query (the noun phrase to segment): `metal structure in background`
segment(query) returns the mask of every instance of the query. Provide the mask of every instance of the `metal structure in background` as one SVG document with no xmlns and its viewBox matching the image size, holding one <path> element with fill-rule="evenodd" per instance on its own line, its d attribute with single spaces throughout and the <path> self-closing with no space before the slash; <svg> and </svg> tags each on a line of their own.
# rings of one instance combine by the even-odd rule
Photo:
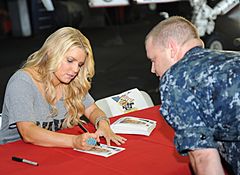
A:
<svg viewBox="0 0 240 175">
<path fill-rule="evenodd" d="M 13 36 L 18 36 L 16 37 L 22 36 L 26 37 L 31 36 L 32 32 L 31 28 L 30 19 L 28 11 L 27 1 L 25 0 L 10 0 L 6 3 L 8 3 L 9 14 L 12 21 L 12 30 Z"/>
<path fill-rule="evenodd" d="M 236 47 L 240 47 L 240 36 L 239 38 L 235 38 L 234 40 L 234 44 Z"/>
<path fill-rule="evenodd" d="M 46 21 L 38 20 L 39 15 L 44 13 L 37 10 L 33 2 L 41 3 L 42 6 L 45 7 L 45 14 L 50 14 L 47 16 L 39 17 L 39 19 L 50 19 L 55 20 L 55 24 L 52 22 L 48 22 L 48 24 L 61 26 L 68 25 L 83 27 L 89 27 L 91 20 L 93 24 L 100 24 L 104 25 L 104 19 L 110 19 L 110 17 L 106 15 L 105 8 L 112 7 L 117 7 L 121 8 L 121 14 L 124 16 L 122 7 L 136 5 L 142 6 L 142 4 L 148 5 L 151 10 L 156 10 L 156 4 L 164 5 L 176 2 L 183 5 L 187 2 L 192 9 L 188 12 L 193 23 L 197 28 L 201 37 L 203 38 L 207 48 L 216 49 L 229 49 L 224 47 L 231 44 L 234 48 L 236 42 L 235 39 L 240 37 L 240 0 L 78 0 L 80 1 L 72 0 L 39 0 L 31 1 L 32 6 L 29 8 L 32 10 L 28 10 L 26 0 L 8 0 L 10 15 L 13 20 L 13 34 L 16 36 L 29 36 L 36 33 L 36 29 L 43 27 L 41 25 L 42 23 L 46 27 Z M 162 11 L 158 13 L 166 17 L 170 16 Z M 97 12 L 95 15 L 95 23 L 93 16 L 93 11 Z M 227 29 L 223 29 L 226 23 L 230 26 L 225 26 Z M 221 24 L 217 24 L 219 20 Z M 230 32 L 224 30 L 226 30 L 232 31 Z M 97 10 L 102 10 L 101 12 Z M 30 16 L 28 13 L 30 11 Z"/>
<path fill-rule="evenodd" d="M 192 10 L 189 14 L 191 15 L 191 19 L 192 23 L 196 26 L 198 30 L 200 35 L 203 39 L 207 48 L 220 50 L 233 48 L 238 46 L 234 43 L 236 43 L 235 39 L 240 37 L 240 9 L 239 5 L 240 1 L 238 0 L 133 0 L 139 4 L 148 4 L 154 7 L 152 4 L 159 3 L 167 3 L 178 2 L 180 4 L 184 2 L 188 2 L 192 8 Z M 160 15 L 166 18 L 169 16 L 164 12 L 160 12 Z M 224 25 L 227 28 L 222 29 Z M 214 1 L 214 5 L 211 6 L 210 4 L 213 4 Z M 228 32 L 228 30 L 232 32 Z"/>
<path fill-rule="evenodd" d="M 198 30 L 201 37 L 203 37 L 207 35 L 211 35 L 213 36 L 209 38 L 208 37 L 206 41 L 207 47 L 208 47 L 212 49 L 217 49 L 221 50 L 224 49 L 223 42 L 220 36 L 212 35 L 214 33 L 215 26 L 215 22 L 218 16 L 227 14 L 229 12 L 234 8 L 239 5 L 239 0 L 222 0 L 218 2 L 215 6 L 211 7 L 207 4 L 207 0 L 190 0 L 190 3 L 193 8 L 192 21 L 194 23 Z M 238 30 L 240 31 L 240 27 Z M 240 33 L 239 31 L 239 35 L 240 37 Z"/>
<path fill-rule="evenodd" d="M 51 0 L 41 0 L 43 4 L 47 11 L 54 11 L 54 9 L 55 9 Z"/>
<path fill-rule="evenodd" d="M 192 22 L 194 23 L 197 28 L 199 32 L 200 36 L 204 36 L 206 34 L 211 34 L 214 30 L 215 26 L 215 22 L 214 22 L 217 18 L 218 15 L 224 15 L 234 8 L 236 6 L 239 4 L 239 0 L 222 0 L 218 3 L 212 8 L 207 4 L 207 0 L 190 0 L 190 3 L 193 8 Z"/>
<path fill-rule="evenodd" d="M 110 7 L 121 6 L 125 6 L 130 5 L 129 1 L 127 0 L 90 0 L 88 1 L 89 7 L 93 8 L 106 7 Z"/>
<path fill-rule="evenodd" d="M 240 17 L 238 19 L 233 16 L 238 16 L 240 15 L 240 11 L 235 10 L 232 18 L 233 22 L 236 18 L 235 24 L 231 25 L 228 21 L 228 24 L 235 27 L 235 31 L 239 31 L 238 33 L 236 32 L 229 33 L 224 31 L 221 32 L 229 35 L 229 38 L 224 38 L 216 28 L 216 20 L 221 16 L 225 16 L 226 19 L 228 14 L 235 8 L 239 7 L 239 0 L 211 0 L 213 1 L 207 0 L 133 0 L 135 3 L 140 5 L 145 4 L 149 4 L 149 8 L 156 10 L 156 4 L 167 3 L 179 2 L 180 4 L 185 1 L 186 2 L 188 1 L 192 8 L 192 12 L 190 12 L 191 16 L 191 20 L 198 30 L 201 37 L 203 37 L 207 48 L 213 49 L 217 49 L 221 50 L 225 49 L 225 45 L 230 45 L 234 46 L 234 39 L 240 37 Z M 117 0 L 118 4 L 114 4 L 114 0 L 88 0 L 90 5 L 98 4 L 96 5 L 99 6 L 104 7 L 108 6 L 119 5 L 119 6 L 126 5 L 126 0 Z M 166 17 L 170 16 L 165 13 L 161 12 L 159 13 L 163 16 Z M 215 5 L 208 5 L 214 1 Z M 235 35 L 232 38 L 231 35 Z M 128 4 L 131 5 L 131 3 Z"/>
<path fill-rule="evenodd" d="M 2 123 L 2 113 L 0 113 L 0 129 L 1 131 Z"/>
</svg>

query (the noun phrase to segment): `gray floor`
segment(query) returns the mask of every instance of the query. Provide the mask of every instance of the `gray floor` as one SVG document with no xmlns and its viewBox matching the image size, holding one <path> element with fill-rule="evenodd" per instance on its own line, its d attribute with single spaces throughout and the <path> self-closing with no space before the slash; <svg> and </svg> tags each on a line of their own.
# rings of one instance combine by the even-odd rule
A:
<svg viewBox="0 0 240 175">
<path fill-rule="evenodd" d="M 150 72 L 150 63 L 146 56 L 144 45 L 144 39 L 149 30 L 161 19 L 156 17 L 154 18 L 147 18 L 133 23 L 116 26 L 111 26 L 99 28 L 88 28 L 80 29 L 89 39 L 92 45 L 96 66 L 96 73 L 92 84 L 92 88 L 90 92 L 96 100 L 101 98 L 120 93 L 126 90 L 136 87 L 149 93 L 153 100 L 154 104 L 159 104 L 158 82 L 158 78 Z M 0 110 L 2 106 L 5 88 L 8 80 L 12 73 L 18 69 L 21 64 L 27 57 L 30 54 L 41 46 L 45 38 L 44 36 L 33 36 L 35 37 L 23 38 L 17 38 L 9 37 L 1 38 L 0 47 L 1 58 L 0 71 Z"/>
</svg>

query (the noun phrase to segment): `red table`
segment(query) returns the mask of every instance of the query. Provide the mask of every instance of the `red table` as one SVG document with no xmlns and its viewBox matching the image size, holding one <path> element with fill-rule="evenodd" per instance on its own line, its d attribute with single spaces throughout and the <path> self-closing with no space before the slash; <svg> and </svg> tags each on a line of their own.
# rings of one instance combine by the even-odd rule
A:
<svg viewBox="0 0 240 175">
<path fill-rule="evenodd" d="M 159 113 L 159 106 L 154 107 L 148 108 L 112 118 L 111 119 L 112 122 L 120 117 L 128 115 L 156 120 L 157 122 L 157 126 L 153 131 L 150 136 L 130 135 L 121 135 L 128 139 L 126 143 L 122 147 L 126 148 L 126 150 L 107 158 L 75 151 L 71 149 L 63 148 L 52 148 L 42 147 L 24 143 L 23 141 L 19 141 L 3 145 L 0 146 L 0 175 L 49 175 L 60 174 L 73 175 L 86 174 L 90 175 L 94 174 L 115 175 L 147 175 L 145 174 L 153 175 L 157 174 L 166 175 L 174 175 L 178 174 L 185 175 L 191 174 L 189 166 L 189 158 L 186 156 L 182 156 L 177 153 L 173 143 L 174 132 L 170 126 L 164 120 Z M 16 162 L 11 160 L 12 155 L 22 157 L 38 162 L 40 166 L 34 166 L 23 163 Z M 80 134 L 83 132 L 77 127 L 60 131 L 66 133 Z M 89 124 L 86 126 L 90 131 L 94 131 L 93 125 Z M 100 143 L 104 143 L 103 139 Z"/>
</svg>

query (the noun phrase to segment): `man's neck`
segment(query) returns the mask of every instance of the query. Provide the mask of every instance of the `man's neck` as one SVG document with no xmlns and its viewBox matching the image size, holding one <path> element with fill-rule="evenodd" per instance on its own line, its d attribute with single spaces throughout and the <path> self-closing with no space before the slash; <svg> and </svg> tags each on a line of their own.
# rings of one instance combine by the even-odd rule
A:
<svg viewBox="0 0 240 175">
<path fill-rule="evenodd" d="M 200 39 L 194 39 L 196 38 L 189 40 L 186 42 L 181 46 L 180 45 L 180 50 L 178 56 L 179 60 L 180 59 L 191 49 L 198 46 L 203 47 L 204 47 L 204 44 L 202 40 Z"/>
</svg>

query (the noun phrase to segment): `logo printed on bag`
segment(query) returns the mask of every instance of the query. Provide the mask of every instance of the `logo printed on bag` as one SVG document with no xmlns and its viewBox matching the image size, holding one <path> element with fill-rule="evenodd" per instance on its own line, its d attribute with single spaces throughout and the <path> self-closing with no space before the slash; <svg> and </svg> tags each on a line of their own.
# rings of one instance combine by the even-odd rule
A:
<svg viewBox="0 0 240 175">
<path fill-rule="evenodd" d="M 112 97 L 112 99 L 118 103 L 126 113 L 127 112 L 138 110 L 137 109 L 135 106 L 135 101 L 134 99 L 129 97 L 128 94 L 128 93 L 120 96 L 118 96 Z"/>
</svg>

